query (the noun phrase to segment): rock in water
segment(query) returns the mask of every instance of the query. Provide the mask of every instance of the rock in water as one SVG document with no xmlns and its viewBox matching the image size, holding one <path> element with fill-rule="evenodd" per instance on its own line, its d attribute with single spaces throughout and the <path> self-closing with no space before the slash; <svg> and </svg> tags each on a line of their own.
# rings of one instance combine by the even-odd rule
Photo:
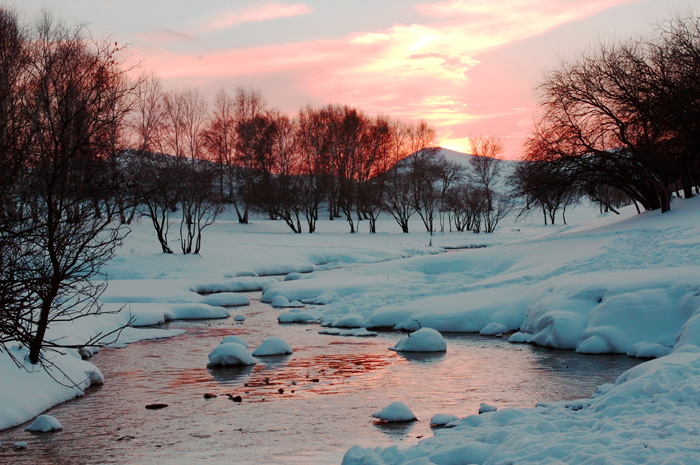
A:
<svg viewBox="0 0 700 465">
<path fill-rule="evenodd" d="M 145 406 L 146 409 L 153 410 L 157 410 L 162 409 L 168 407 L 168 404 L 159 403 L 155 403 L 153 404 L 149 404 Z"/>
</svg>

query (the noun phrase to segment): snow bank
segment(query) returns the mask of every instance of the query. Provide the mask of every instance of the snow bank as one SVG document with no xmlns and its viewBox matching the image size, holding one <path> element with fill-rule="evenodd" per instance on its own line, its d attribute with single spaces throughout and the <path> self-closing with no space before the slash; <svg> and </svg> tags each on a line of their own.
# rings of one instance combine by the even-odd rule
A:
<svg viewBox="0 0 700 465">
<path fill-rule="evenodd" d="M 250 353 L 247 348 L 240 344 L 233 342 L 229 342 L 221 344 L 208 355 L 209 360 L 208 367 L 247 365 L 254 365 L 257 363 Z"/>
<path fill-rule="evenodd" d="M 659 463 L 688 464 L 700 462 L 697 439 L 700 428 L 700 346 L 687 346 L 671 355 L 636 366 L 619 377 L 615 385 L 602 386 L 592 398 L 544 404 L 532 409 L 505 409 L 482 415 L 472 415 L 450 424 L 452 428 L 440 430 L 435 436 L 422 440 L 415 446 L 402 450 L 395 446 L 384 448 L 353 447 L 344 455 L 343 465 L 454 464 L 458 463 L 491 464 L 516 462 L 522 464 L 563 463 L 572 464 L 605 463 L 614 464 L 637 463 L 654 464 Z"/>
<path fill-rule="evenodd" d="M 229 307 L 238 306 L 245 306 L 250 304 L 249 299 L 244 295 L 231 292 L 222 292 L 208 295 L 204 298 L 203 303 L 213 306 Z"/>
<path fill-rule="evenodd" d="M 392 350 L 407 352 L 445 352 L 447 349 L 447 345 L 441 333 L 431 328 L 422 328 L 413 333 L 400 339 Z"/>
<path fill-rule="evenodd" d="M 449 414 L 436 414 L 431 417 L 430 424 L 432 426 L 444 426 L 451 422 L 459 420 L 457 416 Z"/>
<path fill-rule="evenodd" d="M 192 291 L 202 294 L 229 292 L 245 292 L 260 291 L 266 286 L 272 283 L 278 282 L 280 278 L 274 277 L 259 277 L 240 277 L 223 281 L 219 281 L 196 284 L 192 286 Z"/>
<path fill-rule="evenodd" d="M 282 339 L 278 337 L 272 337 L 265 339 L 259 347 L 253 351 L 253 355 L 258 357 L 263 356 L 284 355 L 293 353 L 291 346 L 287 342 Z"/>
<path fill-rule="evenodd" d="M 373 337 L 378 335 L 378 333 L 371 331 L 369 331 L 365 328 L 354 328 L 352 329 L 324 329 L 319 331 L 319 335 L 320 334 L 339 336 L 364 337 Z"/>
<path fill-rule="evenodd" d="M 57 404 L 83 395 L 86 388 L 94 384 L 102 384 L 104 379 L 99 369 L 91 363 L 83 360 L 76 349 L 65 349 L 65 356 L 57 353 L 49 354 L 50 360 L 56 367 L 48 373 L 41 367 L 32 365 L 26 360 L 29 350 L 15 346 L 10 349 L 10 353 L 0 353 L 0 383 L 2 387 L 0 391 L 0 429 L 8 428 L 25 422 Z M 24 367 L 17 369 L 10 357 L 11 353 Z M 61 384 L 54 381 L 51 376 L 55 377 Z"/>
<path fill-rule="evenodd" d="M 312 323 L 318 320 L 321 316 L 319 312 L 310 310 L 292 310 L 278 315 L 278 323 Z"/>
<path fill-rule="evenodd" d="M 29 426 L 25 427 L 25 431 L 32 432 L 43 432 L 58 431 L 63 429 L 63 427 L 59 421 L 55 418 L 49 415 L 39 415 Z"/>
<path fill-rule="evenodd" d="M 393 403 L 381 410 L 372 414 L 372 417 L 376 418 L 384 422 L 403 422 L 416 420 L 415 414 L 403 403 L 398 401 Z"/>
</svg>

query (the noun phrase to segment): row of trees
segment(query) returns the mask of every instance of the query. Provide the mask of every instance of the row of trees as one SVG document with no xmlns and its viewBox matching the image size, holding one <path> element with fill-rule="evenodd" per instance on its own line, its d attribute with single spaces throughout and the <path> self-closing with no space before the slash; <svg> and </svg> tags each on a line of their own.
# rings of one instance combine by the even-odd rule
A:
<svg viewBox="0 0 700 465">
<path fill-rule="evenodd" d="M 700 184 L 700 79 L 700 18 L 693 14 L 677 16 L 657 27 L 651 37 L 602 44 L 573 60 L 561 62 L 558 68 L 547 73 L 539 88 L 541 113 L 526 146 L 525 157 L 516 179 L 517 192 L 528 199 L 528 204 L 541 206 L 545 214 L 553 215 L 557 207 L 586 194 L 606 208 L 614 210 L 623 198 L 632 199 L 638 208 L 669 210 L 672 192 L 682 191 L 687 199 Z"/>
<path fill-rule="evenodd" d="M 434 232 L 437 217 L 443 229 L 446 221 L 459 230 L 470 229 L 479 231 L 483 220 L 485 231 L 492 232 L 509 205 L 495 190 L 502 145 L 496 138 L 474 138 L 472 172 L 468 177 L 465 165 L 446 161 L 435 147 L 435 131 L 425 123 L 409 124 L 380 116 L 372 117 L 355 108 L 335 105 L 302 108 L 294 118 L 267 107 L 259 91 L 239 87 L 233 95 L 221 89 L 210 106 L 197 90 L 163 91 L 157 79 L 147 79 L 142 83 L 136 105 L 122 125 L 124 147 L 139 147 L 122 151 L 125 175 L 139 191 L 131 195 L 143 199 L 145 214 L 152 220 L 164 252 L 172 252 L 167 237 L 170 213 L 185 206 L 179 196 L 200 191 L 202 201 L 198 203 L 207 220 L 200 224 L 207 225 L 216 215 L 219 201 L 233 205 L 240 223 L 247 223 L 252 209 L 264 212 L 272 219 L 282 220 L 295 232 L 314 232 L 321 211 L 326 209 L 331 220 L 342 218 L 348 223 L 350 232 L 356 232 L 360 222 L 367 219 L 371 233 L 376 231 L 376 221 L 381 211 L 390 213 L 407 233 L 409 218 L 418 213 L 428 232 Z M 177 171 L 193 169 L 213 182 L 182 185 L 193 175 L 179 176 Z"/>
</svg>

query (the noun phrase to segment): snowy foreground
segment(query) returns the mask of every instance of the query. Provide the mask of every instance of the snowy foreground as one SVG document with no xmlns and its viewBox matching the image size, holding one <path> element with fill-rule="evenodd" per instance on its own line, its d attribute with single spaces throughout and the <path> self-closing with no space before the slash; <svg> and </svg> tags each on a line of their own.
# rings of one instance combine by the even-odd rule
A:
<svg viewBox="0 0 700 465">
<path fill-rule="evenodd" d="M 335 331 L 364 333 L 373 328 L 477 332 L 487 335 L 510 333 L 510 340 L 589 353 L 620 353 L 647 358 L 660 357 L 622 374 L 615 385 L 601 386 L 593 398 L 543 405 L 530 409 L 505 409 L 455 420 L 412 448 L 351 448 L 344 457 L 344 464 L 579 463 L 700 463 L 700 199 L 674 201 L 672 212 L 635 215 L 633 209 L 603 217 L 583 208 L 571 215 L 572 226 L 550 226 L 504 223 L 495 235 L 446 233 L 429 238 L 425 233 L 400 234 L 390 220 L 379 225 L 380 234 L 347 234 L 345 222 L 322 222 L 316 235 L 287 233 L 282 225 L 262 220 L 246 226 L 224 219 L 205 231 L 203 257 L 166 256 L 159 253 L 148 224 L 135 225 L 122 250 L 106 269 L 111 284 L 102 298 L 105 309 L 117 312 L 54 327 L 50 336 L 72 343 L 110 331 L 132 318 L 136 327 L 123 331 L 114 346 L 144 339 L 174 336 L 178 332 L 149 326 L 173 319 L 222 318 L 237 314 L 231 307 L 248 303 L 235 291 L 263 290 L 263 301 L 277 304 L 280 322 L 317 321 Z M 89 384 L 103 382 L 99 369 L 72 350 L 51 359 L 76 385 L 66 387 L 55 382 L 42 371 L 17 369 L 6 354 L 0 354 L 0 429 L 26 422 L 55 404 L 82 394 Z M 444 248 L 486 246 L 447 254 Z M 14 354 L 21 361 L 25 350 L 17 347 Z M 420 224 L 414 223 L 411 230 L 420 231 Z"/>
</svg>

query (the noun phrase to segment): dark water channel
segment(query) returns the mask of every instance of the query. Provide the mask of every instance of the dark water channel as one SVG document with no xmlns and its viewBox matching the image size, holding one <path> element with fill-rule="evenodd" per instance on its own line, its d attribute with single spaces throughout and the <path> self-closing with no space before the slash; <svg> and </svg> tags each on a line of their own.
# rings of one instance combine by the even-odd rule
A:
<svg viewBox="0 0 700 465">
<path fill-rule="evenodd" d="M 91 390 L 88 395 L 53 408 L 49 413 L 61 421 L 65 429 L 59 433 L 31 434 L 19 427 L 0 432 L 0 464 L 311 464 L 340 463 L 343 453 L 354 444 L 369 445 L 413 444 L 432 433 L 428 422 L 434 413 L 449 413 L 461 416 L 476 413 L 481 401 L 501 407 L 530 407 L 541 401 L 571 399 L 590 395 L 597 385 L 613 381 L 622 372 L 639 362 L 624 356 L 593 356 L 507 343 L 504 339 L 465 335 L 447 335 L 448 351 L 445 355 L 405 357 L 389 350 L 401 335 L 385 332 L 374 338 L 356 338 L 320 335 L 318 325 L 278 325 L 276 318 L 278 311 L 256 300 L 259 294 L 250 294 L 252 305 L 231 310 L 232 315 L 245 314 L 246 322 L 237 325 L 233 319 L 172 323 L 170 327 L 187 329 L 185 334 L 165 340 L 136 343 L 122 349 L 104 349 L 92 359 L 105 374 L 106 385 Z M 294 355 L 265 358 L 252 368 L 207 370 L 207 355 L 228 334 L 241 335 L 253 349 L 267 336 L 282 336 L 294 349 Z M 373 423 L 371 414 L 396 400 L 404 401 L 420 420 L 407 425 L 388 427 Z M 12 451 L 13 442 L 27 440 L 28 450 L 21 452 Z M 164 403 L 170 406 L 161 410 L 146 410 L 145 404 Z M 230 401 L 226 394 L 241 395 L 241 403 Z M 216 398 L 204 400 L 203 393 L 217 394 Z"/>
</svg>

